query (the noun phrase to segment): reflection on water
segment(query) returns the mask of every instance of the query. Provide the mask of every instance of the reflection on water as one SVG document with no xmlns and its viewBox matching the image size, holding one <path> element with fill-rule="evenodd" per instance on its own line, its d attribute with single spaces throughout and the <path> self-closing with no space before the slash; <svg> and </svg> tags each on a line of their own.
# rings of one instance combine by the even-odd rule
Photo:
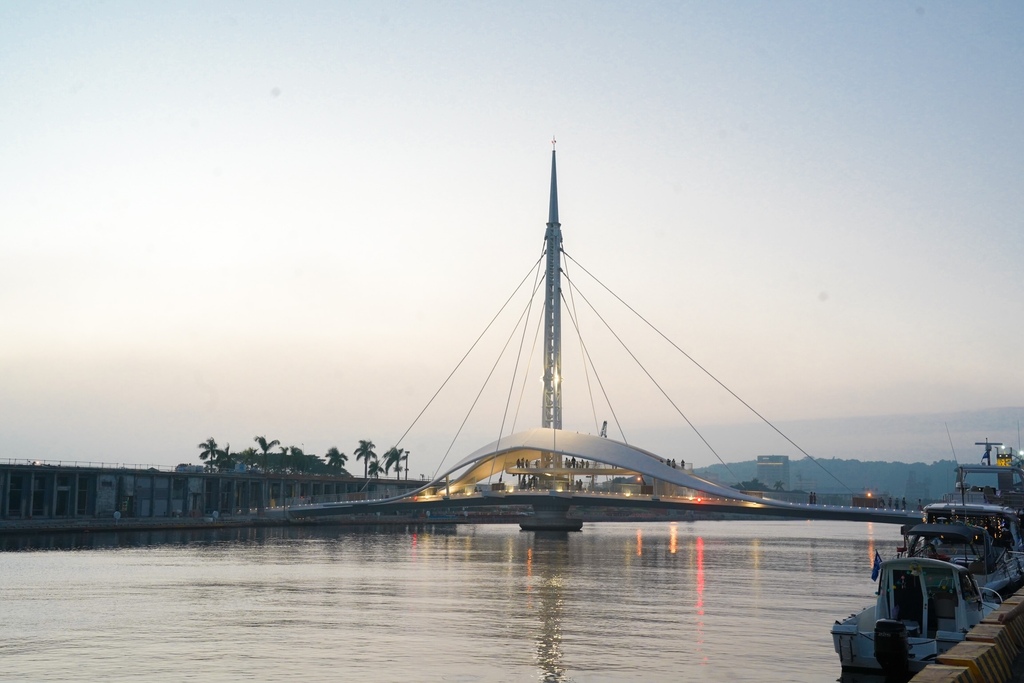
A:
<svg viewBox="0 0 1024 683">
<path fill-rule="evenodd" d="M 606 683 L 612 681 L 740 681 L 812 683 L 838 680 L 840 672 L 829 634 L 831 622 L 869 604 L 872 590 L 864 524 L 763 521 L 591 525 L 578 534 L 526 533 L 513 526 L 319 527 L 108 533 L 0 539 L 0 570 L 0 680 L 223 681 L 286 675 L 308 682 L 335 680 L 409 681 Z M 874 546 L 895 545 L 899 529 L 874 528 Z"/>
<path fill-rule="evenodd" d="M 537 641 L 537 661 L 541 674 L 541 680 L 547 683 L 562 683 L 568 680 L 565 669 L 561 664 L 562 614 L 564 603 L 565 573 L 568 569 L 569 557 L 569 534 L 565 532 L 535 532 L 530 555 L 537 558 L 535 566 L 539 583 L 538 589 L 540 626 Z"/>
<path fill-rule="evenodd" d="M 704 613 L 704 543 L 703 538 L 698 536 L 695 541 L 696 559 L 696 594 L 697 598 L 695 607 L 696 621 L 696 653 L 700 658 L 701 664 L 707 664 L 707 659 L 703 655 L 704 631 L 704 625 L 703 621 Z"/>
<path fill-rule="evenodd" d="M 329 528 L 308 526 L 155 530 L 133 531 L 106 531 L 83 533 L 61 533 L 34 535 L 22 534 L 0 535 L 0 551 L 76 550 L 122 548 L 139 548 L 152 546 L 254 543 L 258 544 L 312 538 L 322 538 L 326 533 L 340 537 L 347 534 L 358 535 L 373 534 L 415 536 L 418 530 L 426 530 L 433 535 L 457 535 L 457 528 L 451 525 L 360 525 Z"/>
</svg>

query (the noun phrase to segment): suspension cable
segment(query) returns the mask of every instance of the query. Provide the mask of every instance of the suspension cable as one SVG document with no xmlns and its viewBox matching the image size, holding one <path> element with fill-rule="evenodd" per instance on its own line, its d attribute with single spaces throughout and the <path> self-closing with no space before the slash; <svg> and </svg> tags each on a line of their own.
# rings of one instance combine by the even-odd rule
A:
<svg viewBox="0 0 1024 683">
<path fill-rule="evenodd" d="M 396 443 L 396 448 L 415 426 L 455 374 L 508 305 L 530 275 L 538 265 L 543 257 L 543 254 L 529 269 L 497 312 L 488 323 L 453 369 L 418 414 Z M 440 463 L 433 473 L 435 477 L 441 466 Z"/>
<path fill-rule="evenodd" d="M 487 375 L 454 436 L 439 465 L 438 471 L 450 453 L 474 409 L 507 349 L 514 336 L 515 331 L 524 318 L 527 314 L 528 310 L 524 310 L 520 315 L 501 350 Z M 536 293 L 534 292 L 531 297 Z"/>
<path fill-rule="evenodd" d="M 628 445 L 628 441 L 625 435 L 614 408 L 590 354 L 588 349 L 582 339 L 582 335 L 575 314 L 575 310 L 570 312 L 569 317 L 576 331 L 585 355 L 586 360 L 591 366 L 604 398 L 612 415 L 612 418 L 624 444 Z M 572 286 L 571 280 L 567 279 Z"/>
<path fill-rule="evenodd" d="M 515 363 L 510 380 L 505 406 L 502 413 L 502 418 L 497 439 L 495 443 L 495 453 L 497 452 L 504 429 L 517 377 L 519 364 L 522 357 L 522 352 L 528 326 L 529 313 L 540 287 L 539 281 L 541 269 L 539 259 L 535 269 L 535 279 L 532 293 L 520 318 L 523 324 L 523 328 Z M 488 480 L 493 476 L 494 469 L 498 458 L 491 458 L 491 469 Z M 499 477 L 499 483 L 502 479 L 503 470 Z"/>
<path fill-rule="evenodd" d="M 819 462 L 771 422 L 741 398 L 709 371 L 676 344 L 644 317 L 571 256 L 562 250 L 566 257 L 571 260 L 596 282 L 631 312 L 723 389 L 784 439 L 846 489 L 852 493 L 854 492 L 848 485 L 833 474 Z"/>
<path fill-rule="evenodd" d="M 734 477 L 736 476 L 722 458 L 688 417 L 683 412 L 630 349 L 582 292 L 578 292 L 580 296 L 596 315 L 649 379 L 681 417 L 685 420 L 693 431 L 730 473 Z M 575 287 L 574 283 L 567 277 L 571 286 Z"/>
<path fill-rule="evenodd" d="M 533 341 L 530 347 L 531 351 L 520 389 L 520 393 L 510 432 L 514 433 L 518 422 L 518 416 L 521 409 L 530 375 L 530 370 L 535 353 L 539 347 L 538 342 L 543 325 L 544 319 L 544 312 L 543 307 L 538 307 L 538 314 Z"/>
<path fill-rule="evenodd" d="M 590 400 L 593 418 L 594 422 L 595 432 L 599 432 L 599 428 L 598 423 L 592 388 L 590 383 L 589 368 L 584 351 L 582 334 L 578 326 L 576 326 L 577 336 L 580 342 L 581 354 L 584 360 L 583 365 L 584 374 L 587 387 L 587 394 Z M 576 316 L 575 302 L 573 296 L 573 288 L 569 287 L 569 302 L 570 316 Z M 569 277 L 567 268 L 563 268 L 563 272 Z M 563 300 L 566 298 L 562 295 Z"/>
</svg>

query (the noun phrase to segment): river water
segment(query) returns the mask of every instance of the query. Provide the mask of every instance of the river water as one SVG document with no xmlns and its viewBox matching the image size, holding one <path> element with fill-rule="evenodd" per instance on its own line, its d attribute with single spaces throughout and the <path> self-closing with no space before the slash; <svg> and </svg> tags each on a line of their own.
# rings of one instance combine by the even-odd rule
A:
<svg viewBox="0 0 1024 683">
<path fill-rule="evenodd" d="M 886 557 L 899 539 L 898 526 L 842 522 L 758 520 L 587 524 L 581 534 L 523 533 L 514 525 L 277 528 L 195 532 L 129 532 L 0 539 L 0 681 L 232 681 L 237 680 L 522 682 L 702 681 L 823 682 L 841 678 L 829 631 L 831 624 L 872 602 L 871 562 L 876 548 Z"/>
</svg>

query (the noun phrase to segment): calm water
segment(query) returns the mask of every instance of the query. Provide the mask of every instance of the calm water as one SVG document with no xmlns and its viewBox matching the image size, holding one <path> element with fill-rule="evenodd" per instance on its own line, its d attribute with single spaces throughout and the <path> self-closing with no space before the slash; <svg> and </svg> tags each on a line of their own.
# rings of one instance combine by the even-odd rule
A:
<svg viewBox="0 0 1024 683">
<path fill-rule="evenodd" d="M 782 520 L 587 524 L 581 534 L 549 535 L 520 532 L 515 525 L 354 529 L 339 528 L 101 534 L 36 540 L 0 539 L 0 681 L 102 680 L 498 681 L 703 681 L 820 682 L 838 680 L 840 672 L 829 634 L 830 624 L 871 602 L 870 562 L 876 546 L 885 556 L 899 539 L 898 526 Z"/>
</svg>

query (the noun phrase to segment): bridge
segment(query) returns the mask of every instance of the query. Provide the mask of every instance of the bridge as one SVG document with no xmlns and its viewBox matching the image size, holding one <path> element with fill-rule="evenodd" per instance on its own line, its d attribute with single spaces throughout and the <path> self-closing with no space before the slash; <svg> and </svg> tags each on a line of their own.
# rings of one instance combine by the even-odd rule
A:
<svg viewBox="0 0 1024 683">
<path fill-rule="evenodd" d="M 286 511 L 291 520 L 308 521 L 347 515 L 433 511 L 466 508 L 532 507 L 535 515 L 519 523 L 525 530 L 580 530 L 583 521 L 570 515 L 570 508 L 628 508 L 646 510 L 669 510 L 831 520 L 903 524 L 921 521 L 921 513 L 888 509 L 794 503 L 756 496 L 710 482 L 654 454 L 612 439 L 548 428 L 539 428 L 509 436 L 483 447 L 429 483 L 404 495 L 372 501 L 355 500 L 292 506 Z M 480 485 L 497 476 L 501 483 Z"/>
<path fill-rule="evenodd" d="M 668 459 L 626 443 L 600 436 L 562 430 L 561 305 L 562 296 L 561 273 L 562 238 L 558 213 L 555 149 L 552 150 L 549 218 L 545 236 L 545 254 L 542 425 L 538 428 L 511 434 L 481 448 L 418 489 L 398 497 L 372 501 L 342 501 L 289 507 L 287 514 L 292 520 L 307 521 L 344 515 L 483 507 L 529 506 L 535 513 L 520 524 L 527 530 L 580 530 L 582 521 L 569 515 L 570 508 L 605 507 L 682 510 L 901 524 L 920 520 L 920 515 L 896 510 L 800 504 L 756 496 L 703 479 Z"/>
</svg>

